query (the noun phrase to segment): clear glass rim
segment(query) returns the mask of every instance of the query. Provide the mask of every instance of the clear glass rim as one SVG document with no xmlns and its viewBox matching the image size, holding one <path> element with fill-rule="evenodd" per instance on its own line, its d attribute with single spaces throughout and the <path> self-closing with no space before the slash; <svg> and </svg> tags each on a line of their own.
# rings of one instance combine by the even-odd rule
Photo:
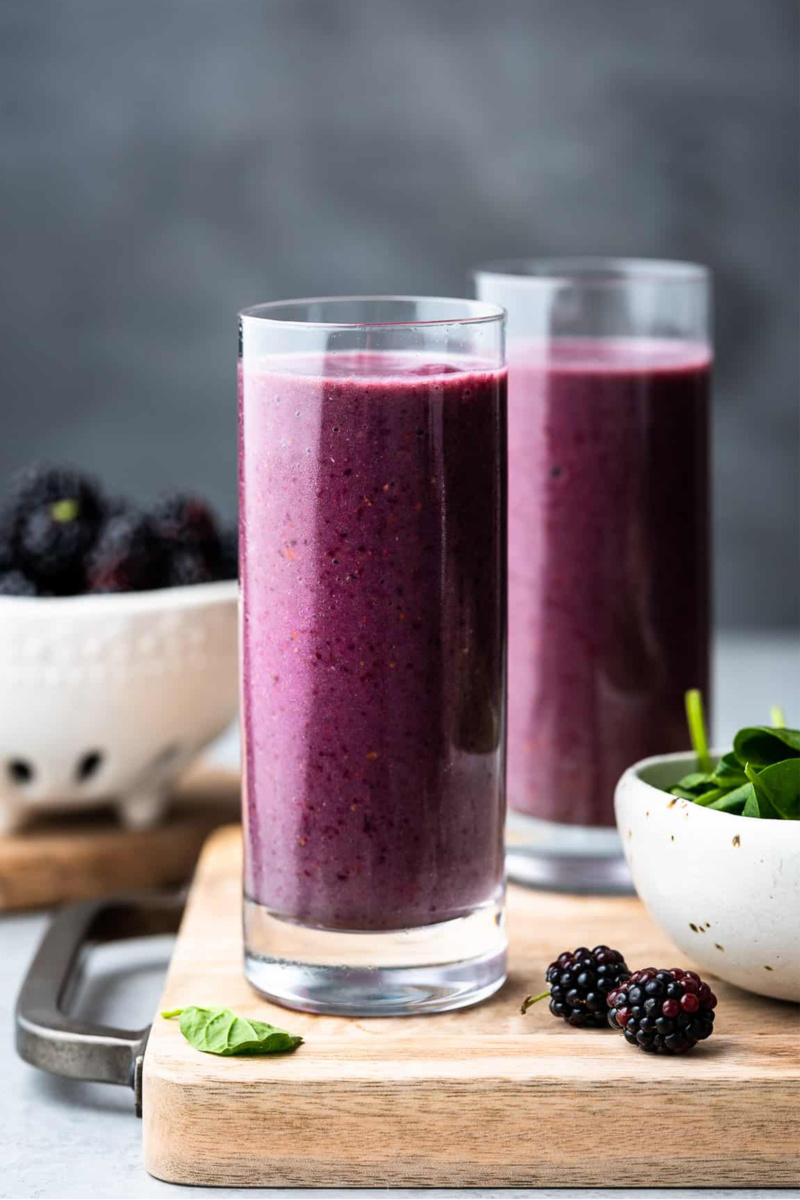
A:
<svg viewBox="0 0 800 1200">
<path fill-rule="evenodd" d="M 504 321 L 506 310 L 499 305 L 475 299 L 432 296 L 388 295 L 361 295 L 327 296 L 274 301 L 245 307 L 238 314 L 240 319 L 260 320 L 280 328 L 346 330 L 407 328 L 489 324 Z M 331 305 L 349 303 L 424 303 L 455 307 L 453 315 L 432 319 L 416 319 L 405 321 L 367 321 L 347 322 L 302 320 L 279 315 L 282 311 L 323 304 Z"/>
<path fill-rule="evenodd" d="M 595 287 L 620 287 L 634 283 L 673 284 L 707 284 L 710 277 L 710 269 L 703 264 L 680 260 L 617 257 L 609 256 L 559 256 L 553 257 L 509 259 L 480 264 L 472 269 L 472 277 L 489 276 L 509 284 L 552 286 L 556 284 L 578 284 Z"/>
</svg>

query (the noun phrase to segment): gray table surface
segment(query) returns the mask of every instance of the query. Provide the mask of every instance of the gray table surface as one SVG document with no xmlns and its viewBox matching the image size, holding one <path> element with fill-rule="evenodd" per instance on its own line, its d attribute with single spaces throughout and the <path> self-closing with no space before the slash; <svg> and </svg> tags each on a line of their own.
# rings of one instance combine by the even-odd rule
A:
<svg viewBox="0 0 800 1200">
<path fill-rule="evenodd" d="M 13 1049 L 13 1011 L 17 990 L 49 917 L 42 912 L 0 919 L 0 1196 L 7 1198 L 155 1197 L 186 1193 L 192 1196 L 294 1196 L 294 1190 L 187 1189 L 148 1177 L 141 1162 L 141 1128 L 133 1113 L 132 1094 L 124 1089 L 50 1078 L 19 1061 Z M 776 635 L 757 638 L 727 635 L 718 640 L 715 671 L 715 742 L 725 745 L 739 726 L 768 717 L 770 704 L 783 704 L 789 724 L 800 725 L 800 655 L 797 637 Z M 87 983 L 77 1004 L 85 1017 L 129 1027 L 145 1026 L 152 1019 L 171 950 L 170 937 L 101 948 L 93 957 Z M 554 1190 L 480 1190 L 474 1194 L 485 1197 L 548 1196 L 563 1198 L 570 1193 Z M 673 1197 L 695 1195 L 691 1190 L 637 1191 L 586 1190 L 580 1196 L 662 1195 Z M 733 1192 L 705 1189 L 703 1196 L 798 1196 L 798 1191 L 744 1189 Z M 218 761 L 236 762 L 236 739 L 228 737 L 214 751 Z M 384 1189 L 348 1193 L 320 1191 L 316 1195 L 386 1196 Z M 424 1194 L 452 1197 L 454 1192 L 438 1191 Z M 391 1195 L 410 1196 L 411 1192 L 395 1190 Z"/>
</svg>

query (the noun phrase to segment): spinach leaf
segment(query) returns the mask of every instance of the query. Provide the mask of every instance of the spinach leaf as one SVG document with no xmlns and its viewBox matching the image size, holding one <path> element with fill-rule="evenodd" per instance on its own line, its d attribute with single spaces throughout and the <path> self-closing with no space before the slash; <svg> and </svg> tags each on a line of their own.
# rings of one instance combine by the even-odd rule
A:
<svg viewBox="0 0 800 1200">
<path fill-rule="evenodd" d="M 732 751 L 722 757 L 717 765 L 711 778 L 721 787 L 727 788 L 740 786 L 748 781 L 741 763 Z"/>
<path fill-rule="evenodd" d="M 747 803 L 754 794 L 752 785 L 749 781 L 739 787 L 725 793 L 720 797 L 709 804 L 709 808 L 741 816 Z"/>
<path fill-rule="evenodd" d="M 742 816 L 752 818 L 757 818 L 769 816 L 766 810 L 763 813 L 759 804 L 758 796 L 754 788 L 751 787 L 747 800 L 741 814 Z"/>
<path fill-rule="evenodd" d="M 709 756 L 701 692 L 695 689 L 686 693 L 686 710 L 690 736 L 699 769 L 684 776 L 670 790 L 671 794 L 705 807 L 751 818 L 800 820 L 800 730 L 786 729 L 782 709 L 772 709 L 773 727 L 760 726 L 742 728 L 735 737 L 733 751 L 725 753 L 714 768 Z"/>
<path fill-rule="evenodd" d="M 737 733 L 734 740 L 734 754 L 743 767 L 746 762 L 759 769 L 793 757 L 800 757 L 800 730 L 770 727 L 745 727 Z"/>
<path fill-rule="evenodd" d="M 758 771 L 748 764 L 748 781 L 739 788 L 726 792 L 707 806 L 720 811 L 764 819 L 779 819 L 800 820 L 800 758 L 791 758 Z"/>
<path fill-rule="evenodd" d="M 698 795 L 683 797 L 694 801 L 694 803 L 701 806 L 710 806 L 718 799 L 726 795 L 729 789 L 722 787 L 714 787 L 709 790 L 707 790 Z"/>
<path fill-rule="evenodd" d="M 191 1006 L 161 1013 L 164 1018 L 179 1017 L 181 1033 L 195 1049 L 207 1053 L 225 1056 L 270 1054 L 294 1051 L 304 1039 L 263 1022 L 239 1017 L 228 1009 Z"/>
<path fill-rule="evenodd" d="M 756 775 L 752 783 L 758 796 L 761 816 L 765 815 L 763 808 L 766 803 L 773 810 L 769 815 L 790 820 L 800 820 L 800 757 L 788 759 L 765 768 Z"/>
<path fill-rule="evenodd" d="M 707 805 L 723 792 L 746 783 L 747 779 L 743 768 L 733 753 L 729 752 L 721 760 L 711 773 L 693 772 L 683 777 L 670 790 L 671 794 Z"/>
<path fill-rule="evenodd" d="M 688 800 L 699 800 L 704 794 L 717 789 L 717 785 L 712 775 L 700 772 L 693 772 L 680 779 L 676 785 L 670 789 L 672 794 Z"/>
<path fill-rule="evenodd" d="M 780 814 L 774 807 L 768 794 L 761 783 L 759 773 L 749 763 L 745 765 L 745 772 L 752 786 L 752 793 L 748 798 L 743 811 L 742 816 L 768 819 L 780 819 Z"/>
<path fill-rule="evenodd" d="M 714 786 L 713 781 L 713 775 L 699 772 L 686 774 L 679 782 L 678 786 L 686 790 L 699 792 L 709 787 Z"/>
</svg>

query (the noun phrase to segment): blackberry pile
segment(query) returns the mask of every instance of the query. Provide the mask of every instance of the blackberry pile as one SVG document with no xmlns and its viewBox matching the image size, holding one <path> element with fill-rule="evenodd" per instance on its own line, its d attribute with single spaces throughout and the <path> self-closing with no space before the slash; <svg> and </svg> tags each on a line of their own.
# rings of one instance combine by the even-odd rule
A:
<svg viewBox="0 0 800 1200">
<path fill-rule="evenodd" d="M 717 999 L 707 983 L 703 982 L 696 973 L 679 969 L 659 970 L 654 967 L 638 971 L 607 995 L 610 1008 L 608 1016 L 609 1025 L 623 1033 L 627 1042 L 647 1052 L 671 1055 L 685 1053 L 712 1033 Z"/>
<path fill-rule="evenodd" d="M 573 1027 L 606 1027 L 608 1018 L 608 996 L 629 979 L 630 972 L 621 953 L 604 945 L 600 945 L 591 950 L 581 947 L 572 952 L 564 952 L 548 967 L 545 977 L 550 989 L 537 996 L 530 996 L 522 1003 L 523 1014 L 533 1004 L 546 997 L 550 999 L 549 1009 L 554 1017 L 562 1019 Z"/>
<path fill-rule="evenodd" d="M 124 512 L 110 517 L 104 526 L 86 564 L 86 592 L 124 592 L 144 590 L 166 586 L 169 581 L 166 549 L 159 540 L 152 520 L 145 514 Z"/>
<path fill-rule="evenodd" d="M 35 466 L 20 474 L 13 483 L 9 500 L 0 516 L 0 596 L 65 596 L 85 593 L 137 591 L 235 578 L 238 573 L 236 529 L 221 529 L 208 503 L 192 495 L 180 494 L 165 497 L 150 509 L 140 509 L 124 500 L 106 498 L 95 480 L 70 467 Z"/>
</svg>

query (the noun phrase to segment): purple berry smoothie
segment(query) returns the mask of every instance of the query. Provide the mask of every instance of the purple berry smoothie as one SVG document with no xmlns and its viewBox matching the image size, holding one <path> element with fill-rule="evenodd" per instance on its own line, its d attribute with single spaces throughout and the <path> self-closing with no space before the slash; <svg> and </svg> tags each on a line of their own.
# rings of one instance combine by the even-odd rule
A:
<svg viewBox="0 0 800 1200">
<path fill-rule="evenodd" d="M 500 897 L 503 881 L 505 590 L 505 372 L 429 362 L 409 354 L 330 354 L 320 359 L 272 358 L 261 374 L 240 375 L 240 506 L 243 596 L 243 715 L 246 787 L 246 890 L 249 897 L 278 915 L 328 929 L 389 930 L 445 922 Z"/>
<path fill-rule="evenodd" d="M 689 686 L 708 687 L 709 631 L 709 504 L 708 423 L 710 360 L 706 346 L 670 341 L 565 339 L 547 344 L 518 344 L 510 348 L 509 433 L 509 702 L 508 799 L 513 810 L 550 821 L 591 826 L 614 825 L 613 794 L 618 777 L 629 764 L 645 756 L 684 749 L 687 741 L 682 694 Z"/>
</svg>

